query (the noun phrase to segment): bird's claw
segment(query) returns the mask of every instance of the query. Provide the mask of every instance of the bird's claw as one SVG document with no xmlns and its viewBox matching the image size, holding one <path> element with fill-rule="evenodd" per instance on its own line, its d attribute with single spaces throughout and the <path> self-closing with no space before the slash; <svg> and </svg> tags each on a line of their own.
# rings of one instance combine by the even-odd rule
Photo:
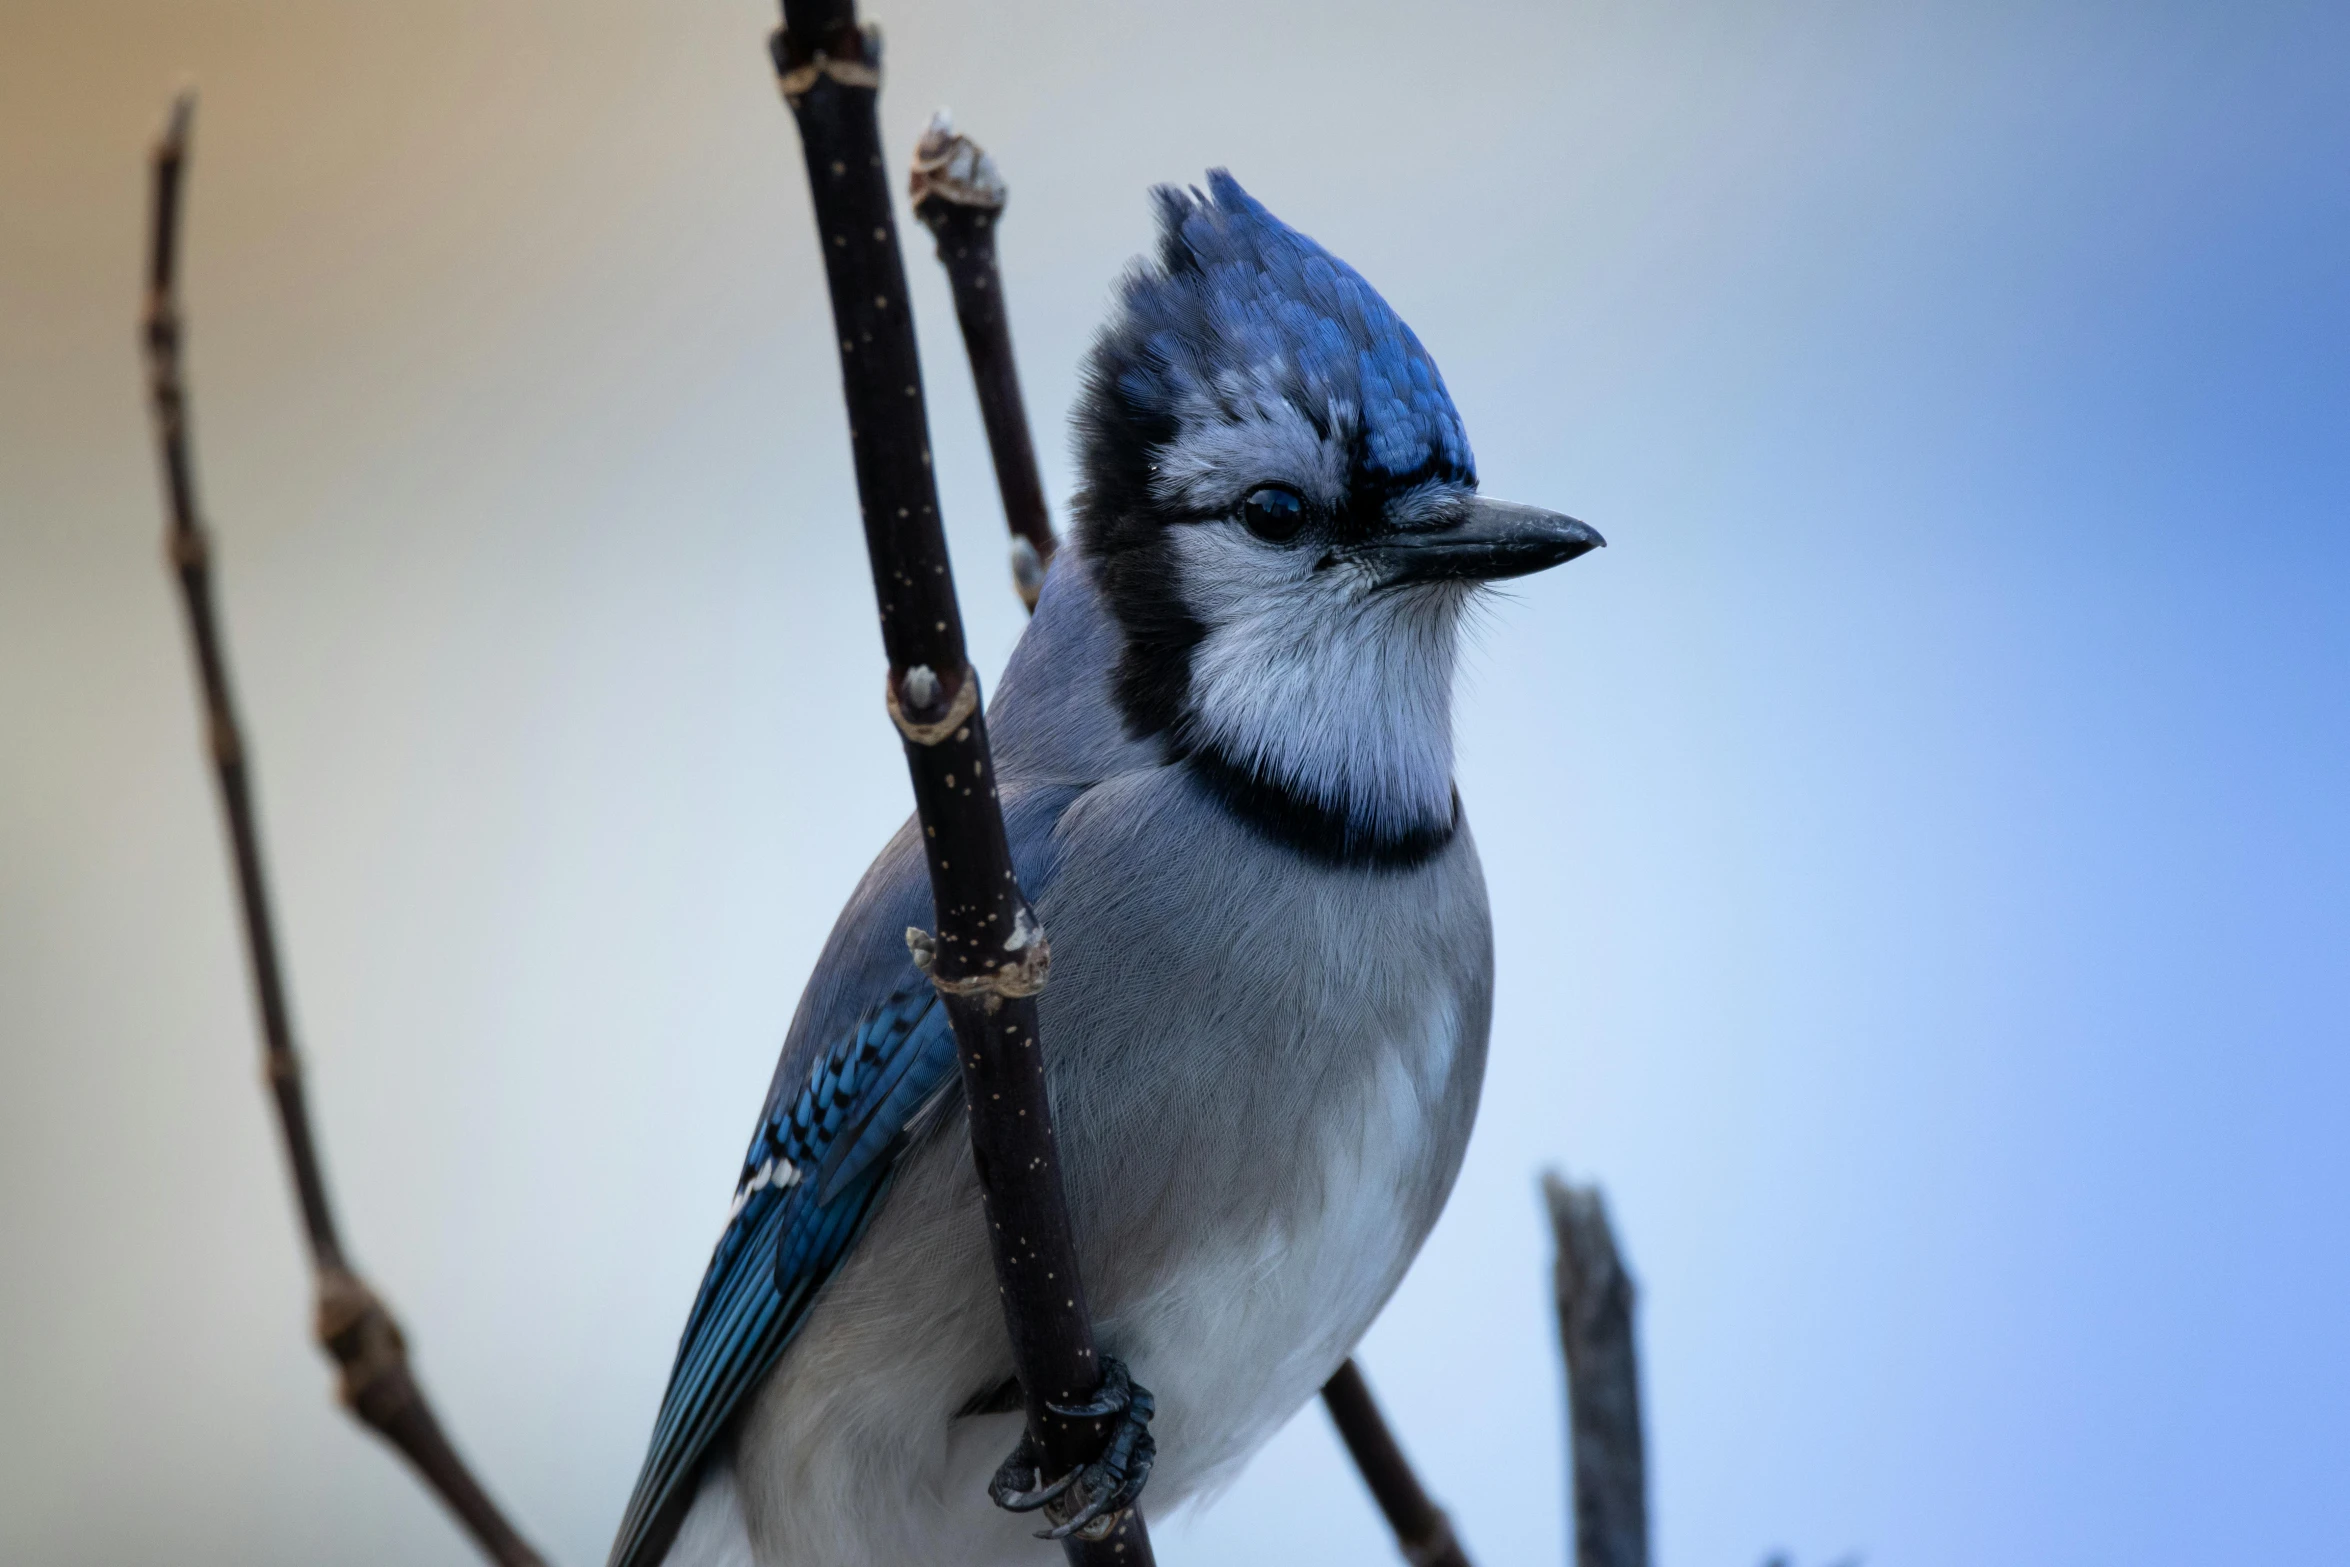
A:
<svg viewBox="0 0 2350 1567">
<path fill-rule="evenodd" d="M 1017 1512 L 1034 1511 L 1065 1492 L 1078 1477 L 1074 1470 L 1050 1482 L 1040 1482 L 1043 1454 L 1031 1436 L 1024 1430 L 1015 1450 L 1000 1466 L 989 1487 L 990 1498 L 1002 1509 Z"/>
<path fill-rule="evenodd" d="M 1060 1540 L 1075 1536 L 1089 1540 L 1103 1540 L 1139 1496 L 1155 1460 L 1156 1442 L 1147 1428 L 1156 1406 L 1150 1391 L 1134 1383 L 1121 1361 L 1104 1355 L 1102 1384 L 1091 1402 L 1075 1405 L 1046 1404 L 1053 1414 L 1072 1419 L 1112 1419 L 1115 1425 L 1099 1457 L 1047 1482 L 1042 1478 L 1044 1454 L 1027 1431 L 990 1483 L 989 1494 L 998 1506 L 1017 1512 L 1042 1510 L 1053 1527 L 1038 1534 L 1039 1539 Z"/>
</svg>

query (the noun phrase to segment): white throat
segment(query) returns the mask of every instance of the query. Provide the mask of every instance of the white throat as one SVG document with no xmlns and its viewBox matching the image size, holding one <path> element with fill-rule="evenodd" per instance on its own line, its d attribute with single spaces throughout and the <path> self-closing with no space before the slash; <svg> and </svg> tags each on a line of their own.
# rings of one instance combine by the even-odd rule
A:
<svg viewBox="0 0 2350 1567">
<path fill-rule="evenodd" d="M 1237 528 L 1212 524 L 1171 529 L 1186 604 L 1207 630 L 1192 654 L 1186 739 L 1211 743 L 1228 759 L 1378 835 L 1399 835 L 1448 825 L 1452 819 L 1451 698 L 1461 617 L 1475 589 L 1461 584 L 1374 592 L 1364 573 L 1342 564 L 1316 570 L 1309 551 L 1291 555 L 1292 569 L 1269 579 L 1266 550 Z"/>
</svg>

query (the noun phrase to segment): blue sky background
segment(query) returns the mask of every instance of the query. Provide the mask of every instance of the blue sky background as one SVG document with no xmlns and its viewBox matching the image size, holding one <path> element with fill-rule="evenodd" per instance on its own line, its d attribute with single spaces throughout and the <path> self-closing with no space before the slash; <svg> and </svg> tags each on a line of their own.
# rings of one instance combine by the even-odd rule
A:
<svg viewBox="0 0 2350 1567">
<path fill-rule="evenodd" d="M 955 7 L 889 5 L 891 146 L 949 101 L 1011 174 L 1007 287 L 1052 494 L 1070 483 L 1060 421 L 1117 269 L 1149 240 L 1144 187 L 1220 164 L 1380 285 L 1443 365 L 1492 491 L 1590 518 L 1613 547 L 1496 604 L 1462 691 L 1462 783 L 1495 897 L 1501 984 L 1485 1113 L 1454 1203 L 1363 1359 L 1479 1561 L 1563 1560 L 1561 1413 L 1534 1176 L 1547 1163 L 1605 1182 L 1639 1280 L 1661 1562 L 2181 1563 L 2350 1557 L 2350 810 L 2350 15 L 2327 5 L 1588 4 L 1478 7 L 1434 30 L 1408 7 Z M 132 347 L 142 143 L 183 70 L 205 89 L 189 236 L 197 429 L 318 1107 L 353 1244 L 405 1313 L 444 1415 L 559 1561 L 600 1560 L 782 1028 L 831 913 L 907 802 L 888 732 L 798 150 L 763 63 L 758 6 L 98 4 L 0 18 L 0 1273 L 0 1557 L 29 1563 L 466 1561 L 432 1503 L 328 1405 L 251 1048 L 230 905 L 157 530 Z M 1220 1505 L 1163 1531 L 1169 1562 L 1383 1560 L 1388 1547 L 1319 1414 L 1308 1410 Z M 986 460 L 941 282 L 911 253 L 950 530 L 984 672 L 1018 635 Z"/>
</svg>

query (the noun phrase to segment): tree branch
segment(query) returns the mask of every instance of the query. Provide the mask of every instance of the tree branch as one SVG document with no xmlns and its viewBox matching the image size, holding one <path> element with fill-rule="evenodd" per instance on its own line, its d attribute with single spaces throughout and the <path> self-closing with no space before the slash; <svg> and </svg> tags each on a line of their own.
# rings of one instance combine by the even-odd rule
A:
<svg viewBox="0 0 2350 1567">
<path fill-rule="evenodd" d="M 927 964 L 954 1026 L 973 1150 L 1016 1373 L 1048 1475 L 1066 1475 L 1101 1456 L 1115 1426 L 1110 1419 L 1058 1413 L 1091 1403 L 1104 1382 L 1073 1246 L 1049 1111 L 1034 999 L 1049 970 L 1049 945 L 1015 878 L 999 804 L 976 675 L 969 666 L 939 515 L 914 333 L 878 128 L 879 36 L 857 25 L 853 0 L 786 0 L 772 47 L 784 94 L 800 130 L 836 327 L 856 478 L 888 663 L 887 706 L 901 733 L 923 832 L 938 926 Z M 1072 1562 L 1149 1562 L 1151 1549 L 1137 1509 L 1104 1518 L 1104 1537 L 1065 1539 Z"/>
<path fill-rule="evenodd" d="M 908 193 L 916 215 L 935 236 L 937 258 L 947 273 L 976 388 L 1008 526 L 1013 536 L 1012 565 L 1015 587 L 1026 606 L 1033 612 L 1055 542 L 1017 374 L 997 256 L 996 229 L 1009 192 L 992 159 L 976 143 L 954 131 L 948 110 L 937 110 L 914 155 Z"/>
<path fill-rule="evenodd" d="M 263 870 L 252 788 L 211 593 L 208 544 L 195 495 L 181 357 L 182 328 L 177 296 L 177 238 L 194 97 L 182 94 L 154 151 L 148 291 L 143 333 L 152 411 L 167 504 L 167 552 L 179 582 L 205 711 L 208 743 L 233 858 L 264 1061 L 312 1264 L 318 1342 L 340 1369 L 340 1399 L 351 1413 L 398 1449 L 469 1531 L 488 1558 L 507 1567 L 543 1567 L 541 1558 L 510 1526 L 448 1441 L 408 1364 L 403 1334 L 388 1308 L 348 1263 L 336 1227 L 306 1103 Z"/>
<path fill-rule="evenodd" d="M 1357 1364 L 1349 1358 L 1321 1391 L 1331 1418 L 1373 1496 L 1395 1534 L 1402 1555 L 1410 1567 L 1471 1567 L 1445 1513 L 1426 1493 L 1382 1415 Z"/>
<path fill-rule="evenodd" d="M 1553 1170 L 1542 1181 L 1557 1245 L 1555 1278 L 1559 1325 L 1568 1378 L 1576 1567 L 1648 1567 L 1649 1547 L 1644 1455 L 1633 1322 L 1635 1287 L 1623 1266 L 1601 1192 L 1595 1186 L 1571 1187 Z"/>
</svg>

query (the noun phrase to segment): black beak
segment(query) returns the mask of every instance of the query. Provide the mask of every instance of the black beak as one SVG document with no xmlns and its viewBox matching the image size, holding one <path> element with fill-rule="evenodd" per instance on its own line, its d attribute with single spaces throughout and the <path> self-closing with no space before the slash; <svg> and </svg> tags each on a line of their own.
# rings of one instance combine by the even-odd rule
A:
<svg viewBox="0 0 2350 1567">
<path fill-rule="evenodd" d="M 1576 519 L 1536 507 L 1472 496 L 1459 519 L 1442 527 L 1394 533 L 1350 552 L 1379 571 L 1381 588 L 1448 580 L 1498 580 L 1525 575 L 1559 565 L 1606 543 L 1597 530 Z"/>
</svg>

